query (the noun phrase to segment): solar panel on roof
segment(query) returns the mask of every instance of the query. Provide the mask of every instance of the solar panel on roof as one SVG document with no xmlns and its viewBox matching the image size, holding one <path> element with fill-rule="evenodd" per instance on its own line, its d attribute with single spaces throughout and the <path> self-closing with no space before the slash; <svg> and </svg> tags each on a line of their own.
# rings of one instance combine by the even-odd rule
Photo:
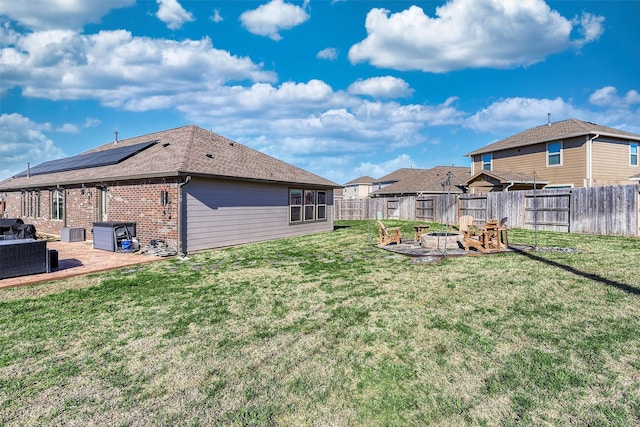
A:
<svg viewBox="0 0 640 427">
<path fill-rule="evenodd" d="M 124 146 L 92 153 L 82 154 L 66 158 L 49 161 L 37 165 L 16 175 L 16 177 L 22 177 L 60 172 L 81 169 L 104 166 L 117 164 L 133 156 L 157 143 L 157 141 L 150 141 L 128 146 Z"/>
</svg>

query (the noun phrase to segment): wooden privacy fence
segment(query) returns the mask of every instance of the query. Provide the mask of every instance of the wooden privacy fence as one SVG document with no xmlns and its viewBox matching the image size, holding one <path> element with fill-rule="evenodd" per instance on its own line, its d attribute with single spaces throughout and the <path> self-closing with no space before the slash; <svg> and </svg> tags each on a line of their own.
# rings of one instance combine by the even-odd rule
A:
<svg viewBox="0 0 640 427">
<path fill-rule="evenodd" d="M 632 236 L 640 236 L 640 185 L 626 185 L 551 190 L 496 192 L 477 194 L 412 196 L 341 200 L 335 199 L 335 219 L 397 219 L 446 223 L 456 223 L 460 215 L 472 215 L 476 224 L 481 225 L 489 219 L 508 217 L 508 227 L 593 234 Z"/>
<path fill-rule="evenodd" d="M 334 199 L 334 220 L 364 219 L 391 219 L 412 220 L 447 223 L 457 222 L 457 195 L 438 195 L 424 197 L 406 196 L 389 198 L 385 197 L 361 199 Z"/>
</svg>

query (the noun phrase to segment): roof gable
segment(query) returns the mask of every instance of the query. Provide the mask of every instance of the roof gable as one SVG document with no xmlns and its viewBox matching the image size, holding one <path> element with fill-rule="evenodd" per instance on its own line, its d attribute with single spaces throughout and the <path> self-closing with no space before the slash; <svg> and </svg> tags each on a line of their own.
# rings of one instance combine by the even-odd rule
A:
<svg viewBox="0 0 640 427">
<path fill-rule="evenodd" d="M 438 166 L 430 169 L 401 169 L 402 172 L 395 176 L 403 176 L 404 178 L 394 183 L 384 187 L 371 193 L 372 195 L 393 194 L 402 194 L 437 193 L 449 191 L 449 188 L 446 182 L 448 172 L 452 172 L 451 181 L 451 191 L 455 193 L 460 193 L 463 191 L 458 187 L 466 185 L 466 181 L 470 176 L 470 167 L 442 166 Z"/>
<path fill-rule="evenodd" d="M 484 175 L 494 179 L 502 183 L 525 184 L 548 184 L 549 182 L 531 174 L 515 171 L 502 171 L 490 170 L 492 171 L 482 170 L 466 181 L 467 184 L 477 180 L 480 177 Z"/>
<path fill-rule="evenodd" d="M 415 175 L 419 174 L 423 171 L 428 170 L 426 169 L 401 168 L 382 177 L 374 181 L 374 183 L 378 183 L 395 182 L 410 178 Z"/>
<path fill-rule="evenodd" d="M 626 139 L 640 140 L 640 135 L 629 132 L 575 119 L 566 120 L 536 127 L 521 132 L 468 153 L 467 156 L 497 151 L 529 145 L 558 140 L 573 137 L 585 135 L 601 135 Z"/>
<path fill-rule="evenodd" d="M 369 176 L 362 176 L 360 177 L 355 179 L 348 182 L 344 184 L 346 186 L 358 184 L 371 184 L 376 181 L 375 180 L 375 179 Z"/>
</svg>

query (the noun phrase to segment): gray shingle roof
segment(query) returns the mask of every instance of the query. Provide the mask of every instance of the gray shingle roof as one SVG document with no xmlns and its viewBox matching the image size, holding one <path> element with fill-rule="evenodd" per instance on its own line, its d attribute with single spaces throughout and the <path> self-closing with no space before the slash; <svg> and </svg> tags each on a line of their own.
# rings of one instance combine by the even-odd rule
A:
<svg viewBox="0 0 640 427">
<path fill-rule="evenodd" d="M 519 133 L 470 152 L 467 156 L 491 152 L 518 147 L 583 135 L 595 135 L 597 134 L 634 140 L 640 140 L 640 135 L 629 132 L 575 119 L 566 120 L 532 128 Z"/>
<path fill-rule="evenodd" d="M 371 193 L 372 195 L 397 194 L 442 193 L 443 189 L 442 183 L 446 178 L 448 172 L 452 172 L 451 185 L 451 193 L 460 193 L 463 191 L 457 186 L 464 186 L 470 175 L 470 167 L 444 166 L 438 166 L 430 169 L 401 169 L 387 176 L 394 176 L 401 179 L 394 183 L 384 187 Z M 444 188 L 444 192 L 450 191 L 448 186 Z M 376 182 L 384 182 L 382 178 Z"/>
<path fill-rule="evenodd" d="M 126 180 L 132 179 L 189 175 L 308 185 L 330 187 L 341 187 L 334 182 L 196 126 L 191 125 L 123 140 L 102 145 L 86 152 L 92 153 L 123 146 L 137 144 L 148 141 L 158 141 L 155 145 L 117 164 L 105 166 L 17 178 L 13 177 L 0 182 L 0 189 L 8 190 L 43 186 Z"/>
<path fill-rule="evenodd" d="M 402 181 L 400 180 L 410 179 L 413 175 L 423 173 L 419 171 L 424 171 L 428 169 L 425 169 L 401 168 L 382 177 L 378 179 L 374 180 L 374 183 L 380 183 Z"/>
<path fill-rule="evenodd" d="M 376 181 L 375 179 L 369 176 L 362 176 L 360 177 L 355 179 L 348 182 L 344 184 L 345 186 L 349 185 L 360 184 L 370 184 Z"/>
<path fill-rule="evenodd" d="M 492 170 L 490 171 L 482 170 L 466 181 L 469 183 L 481 175 L 486 175 L 502 182 L 509 183 L 514 183 L 518 184 L 529 183 L 533 184 L 535 182 L 541 184 L 548 184 L 548 181 L 543 180 L 538 176 L 534 177 L 534 175 L 527 173 L 515 171 L 500 171 Z"/>
</svg>

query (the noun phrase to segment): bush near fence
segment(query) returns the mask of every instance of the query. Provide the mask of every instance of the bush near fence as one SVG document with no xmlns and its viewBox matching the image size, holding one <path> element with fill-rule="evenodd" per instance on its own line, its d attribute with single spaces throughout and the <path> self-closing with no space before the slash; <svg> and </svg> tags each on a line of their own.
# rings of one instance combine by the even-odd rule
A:
<svg viewBox="0 0 640 427">
<path fill-rule="evenodd" d="M 364 219 L 394 219 L 435 222 L 447 224 L 456 223 L 460 215 L 472 215 L 476 224 L 482 224 L 489 219 L 508 217 L 508 227 L 592 234 L 630 236 L 640 236 L 640 185 L 625 185 L 623 186 L 606 186 L 552 190 L 497 192 L 478 194 L 449 194 L 424 196 L 380 197 L 376 198 L 335 200 L 335 220 Z"/>
</svg>

